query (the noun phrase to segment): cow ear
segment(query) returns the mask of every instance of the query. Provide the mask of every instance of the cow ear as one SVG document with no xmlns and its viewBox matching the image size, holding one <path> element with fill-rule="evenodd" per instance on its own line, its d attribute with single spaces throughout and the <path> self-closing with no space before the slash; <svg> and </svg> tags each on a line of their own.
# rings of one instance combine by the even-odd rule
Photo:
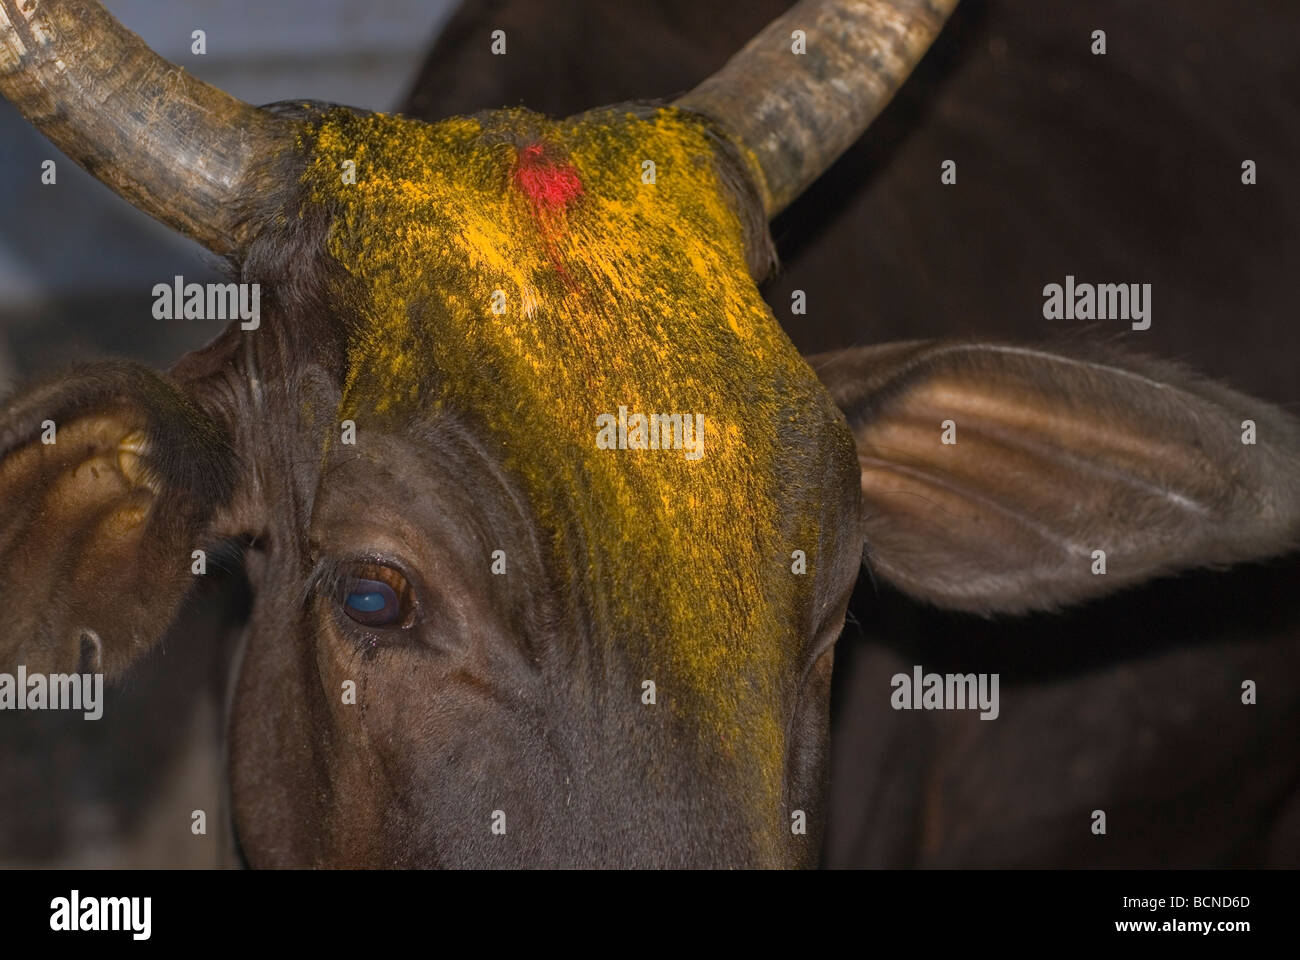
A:
<svg viewBox="0 0 1300 960">
<path fill-rule="evenodd" d="M 0 669 L 8 671 L 22 663 L 31 671 L 117 673 L 163 635 L 194 579 L 193 551 L 201 549 L 214 515 L 232 500 L 236 458 L 216 423 L 172 383 L 140 365 L 121 362 L 91 364 L 21 391 L 0 408 Z"/>
<path fill-rule="evenodd" d="M 1230 564 L 1284 552 L 1300 541 L 1300 424 L 1278 409 L 1165 363 L 1100 350 L 1057 352 L 1000 344 L 913 341 L 810 357 L 854 431 L 860 460 L 867 562 L 875 573 L 912 595 L 949 608 L 985 613 L 1053 609 L 1180 569 Z"/>
</svg>

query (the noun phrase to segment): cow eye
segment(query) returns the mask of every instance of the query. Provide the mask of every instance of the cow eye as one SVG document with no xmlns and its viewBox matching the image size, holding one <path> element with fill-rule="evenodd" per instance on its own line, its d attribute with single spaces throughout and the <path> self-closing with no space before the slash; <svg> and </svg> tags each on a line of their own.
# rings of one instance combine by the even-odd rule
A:
<svg viewBox="0 0 1300 960">
<path fill-rule="evenodd" d="M 410 588 L 400 573 L 392 568 L 366 565 L 366 567 L 340 579 L 338 600 L 345 614 L 357 623 L 373 627 L 404 625 L 411 618 Z"/>
</svg>

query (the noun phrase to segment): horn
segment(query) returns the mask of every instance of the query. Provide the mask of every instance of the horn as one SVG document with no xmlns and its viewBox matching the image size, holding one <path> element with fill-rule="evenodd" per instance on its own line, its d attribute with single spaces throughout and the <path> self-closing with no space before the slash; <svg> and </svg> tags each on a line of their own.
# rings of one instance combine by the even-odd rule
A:
<svg viewBox="0 0 1300 960">
<path fill-rule="evenodd" d="M 153 53 L 139 37 L 124 28 L 95 0 L 0 0 L 0 92 L 60 150 L 135 206 L 223 256 L 236 255 L 244 246 L 238 201 L 250 191 L 254 164 L 291 142 L 287 123 L 200 81 Z"/>
<path fill-rule="evenodd" d="M 769 218 L 783 210 L 857 139 L 891 99 L 941 29 L 958 0 L 803 0 L 766 27 L 719 71 L 675 102 L 677 106 L 713 119 L 740 146 L 751 166 Z M 806 53 L 795 53 L 796 31 L 803 31 Z"/>
</svg>

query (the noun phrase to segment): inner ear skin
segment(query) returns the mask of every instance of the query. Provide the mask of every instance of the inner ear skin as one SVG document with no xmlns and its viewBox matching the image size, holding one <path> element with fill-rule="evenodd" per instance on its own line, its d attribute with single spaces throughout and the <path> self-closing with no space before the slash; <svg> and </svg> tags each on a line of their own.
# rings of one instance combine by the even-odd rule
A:
<svg viewBox="0 0 1300 960">
<path fill-rule="evenodd" d="M 0 637 L 0 665 L 25 664 L 31 671 L 66 672 L 87 661 L 111 676 L 120 672 L 163 634 L 193 582 L 190 554 L 209 542 L 212 517 L 224 509 L 232 494 L 237 466 L 230 444 L 212 419 L 171 381 L 135 363 L 108 361 L 82 365 L 24 388 L 0 410 L 0 502 L 13 505 L 0 519 L 0 578 L 7 621 Z M 42 443 L 49 422 L 54 423 L 54 443 Z"/>
<path fill-rule="evenodd" d="M 58 597 L 76 583 L 91 591 L 139 547 L 154 503 L 156 484 L 146 477 L 141 458 L 145 451 L 142 417 L 127 415 L 121 418 L 89 417 L 63 424 L 52 447 L 31 442 L 0 462 L 0 491 L 13 506 L 0 526 L 0 551 L 14 568 L 9 588 L 25 593 L 25 600 L 9 604 L 5 664 L 23 662 L 29 670 L 49 672 L 67 668 L 82 659 L 82 637 L 90 625 L 81 626 L 82 613 L 65 623 L 54 620 Z M 56 529 L 69 531 L 68 537 L 49 536 Z M 24 582 L 20 566 L 27 571 L 31 582 Z M 43 586 L 45 596 L 33 596 Z"/>
</svg>

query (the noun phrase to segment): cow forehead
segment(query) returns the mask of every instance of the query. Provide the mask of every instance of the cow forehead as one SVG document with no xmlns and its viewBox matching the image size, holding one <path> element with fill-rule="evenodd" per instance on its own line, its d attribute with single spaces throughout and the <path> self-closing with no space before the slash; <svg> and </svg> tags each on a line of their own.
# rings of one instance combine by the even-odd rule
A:
<svg viewBox="0 0 1300 960">
<path fill-rule="evenodd" d="M 638 114 L 614 108 L 556 122 L 517 109 L 429 125 L 390 116 L 334 113 L 313 124 L 304 139 L 307 196 L 334 211 L 328 250 L 349 275 L 348 305 L 361 319 L 350 340 L 341 414 L 366 429 L 367 417 L 445 409 L 467 415 L 500 445 L 507 469 L 522 483 L 562 565 L 587 586 L 593 617 L 680 709 L 689 710 L 724 753 L 748 745 L 769 759 L 754 787 L 777 792 L 793 662 L 803 649 L 817 555 L 824 457 L 852 458 L 852 442 L 836 408 L 762 300 L 747 270 L 741 221 L 717 172 L 715 149 L 701 120 L 667 107 Z M 622 449 L 620 428 L 640 415 L 673 414 L 704 431 L 700 456 L 683 449 Z M 807 553 L 809 576 L 791 573 L 794 550 Z M 601 448 L 599 431 L 613 422 L 614 449 Z"/>
</svg>

